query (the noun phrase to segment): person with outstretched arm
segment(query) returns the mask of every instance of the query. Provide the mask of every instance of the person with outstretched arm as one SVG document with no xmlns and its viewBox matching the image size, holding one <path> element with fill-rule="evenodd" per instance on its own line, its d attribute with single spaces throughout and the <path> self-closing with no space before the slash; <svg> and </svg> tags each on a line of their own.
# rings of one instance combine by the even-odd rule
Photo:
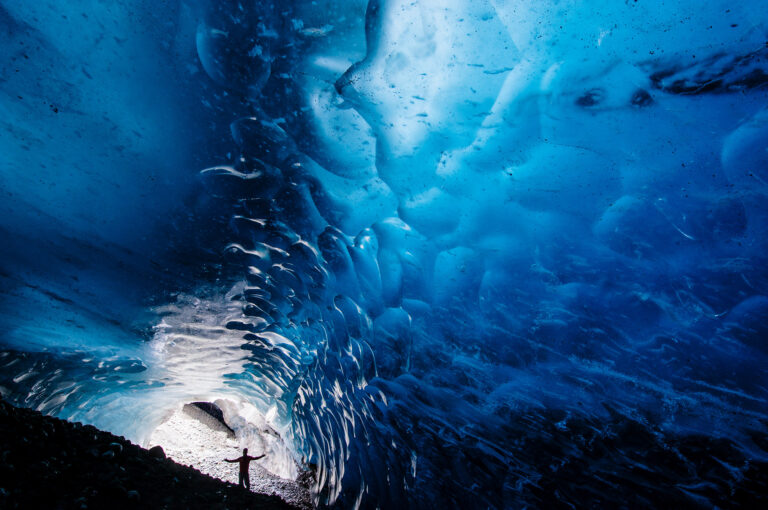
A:
<svg viewBox="0 0 768 510">
<path fill-rule="evenodd" d="M 234 463 L 239 461 L 239 478 L 238 485 L 246 488 L 250 490 L 249 467 L 251 461 L 259 459 L 266 455 L 256 456 L 257 457 L 248 456 L 248 449 L 244 447 L 242 456 L 235 459 L 224 459 L 225 462 Z"/>
</svg>

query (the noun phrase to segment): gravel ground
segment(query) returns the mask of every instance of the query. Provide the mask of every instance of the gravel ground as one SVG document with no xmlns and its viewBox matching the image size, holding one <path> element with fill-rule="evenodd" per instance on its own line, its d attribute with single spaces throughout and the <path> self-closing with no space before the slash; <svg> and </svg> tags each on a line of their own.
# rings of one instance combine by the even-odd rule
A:
<svg viewBox="0 0 768 510">
<path fill-rule="evenodd" d="M 229 483 L 238 484 L 238 464 L 224 462 L 224 458 L 233 459 L 239 457 L 242 453 L 241 443 L 230 430 L 202 411 L 188 405 L 183 410 L 175 412 L 162 424 L 153 433 L 149 443 L 150 447 L 157 445 L 162 446 L 167 456 L 180 464 L 189 465 L 208 475 Z M 313 508 L 308 487 L 296 481 L 278 477 L 262 467 L 260 463 L 267 461 L 266 458 L 251 462 L 250 469 L 251 490 L 261 494 L 274 494 L 291 504 L 301 508 L 309 509 Z M 266 453 L 250 448 L 249 455 L 258 456 Z"/>
</svg>

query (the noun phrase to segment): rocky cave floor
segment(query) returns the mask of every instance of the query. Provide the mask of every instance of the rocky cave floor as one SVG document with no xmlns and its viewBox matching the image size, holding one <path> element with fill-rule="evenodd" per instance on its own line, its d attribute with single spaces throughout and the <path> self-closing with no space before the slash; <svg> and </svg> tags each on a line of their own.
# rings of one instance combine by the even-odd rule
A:
<svg viewBox="0 0 768 510">
<path fill-rule="evenodd" d="M 255 509 L 298 509 L 277 496 L 254 493 L 204 474 L 194 468 L 182 465 L 132 443 L 124 438 L 99 430 L 93 426 L 59 420 L 28 409 L 18 408 L 0 400 L 0 508 L 17 509 L 157 508 L 161 509 L 189 508 L 222 509 L 250 508 Z"/>
</svg>

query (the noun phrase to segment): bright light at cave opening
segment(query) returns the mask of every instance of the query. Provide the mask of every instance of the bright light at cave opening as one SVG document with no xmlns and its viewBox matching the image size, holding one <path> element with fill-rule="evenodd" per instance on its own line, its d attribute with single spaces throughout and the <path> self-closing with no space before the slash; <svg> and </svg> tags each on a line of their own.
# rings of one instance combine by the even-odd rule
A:
<svg viewBox="0 0 768 510">
<path fill-rule="evenodd" d="M 281 434 L 269 424 L 269 417 L 247 402 L 222 397 L 209 402 L 190 402 L 168 410 L 162 421 L 151 433 L 147 441 L 147 447 L 161 446 L 168 457 L 180 463 L 189 465 L 206 474 L 228 482 L 237 483 L 237 466 L 223 461 L 240 457 L 243 448 L 248 448 L 250 456 L 265 456 L 251 465 L 251 479 L 252 487 L 272 485 L 280 479 L 294 482 L 299 476 L 299 468 L 290 448 Z"/>
<path fill-rule="evenodd" d="M 179 295 L 177 303 L 157 310 L 164 317 L 155 328 L 155 335 L 146 353 L 154 370 L 162 371 L 164 383 L 163 390 L 165 409 L 157 418 L 151 432 L 143 435 L 145 447 L 161 446 L 167 456 L 182 464 L 188 464 L 206 474 L 235 484 L 238 480 L 238 467 L 223 460 L 238 458 L 247 447 L 251 456 L 265 456 L 251 464 L 251 488 L 262 492 L 271 489 L 281 493 L 298 479 L 301 470 L 289 434 L 290 426 L 275 406 L 262 398 L 252 398 L 227 385 L 237 385 L 243 382 L 239 378 L 247 363 L 239 334 L 220 326 L 221 318 L 234 313 L 229 295 L 215 295 L 205 299 Z"/>
</svg>

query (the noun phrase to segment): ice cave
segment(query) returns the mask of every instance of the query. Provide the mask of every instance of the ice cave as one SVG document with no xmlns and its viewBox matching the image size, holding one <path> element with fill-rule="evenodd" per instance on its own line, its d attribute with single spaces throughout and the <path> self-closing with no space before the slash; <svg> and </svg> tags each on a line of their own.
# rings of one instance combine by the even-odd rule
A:
<svg viewBox="0 0 768 510">
<path fill-rule="evenodd" d="M 276 485 L 310 474 L 310 504 L 322 508 L 739 508 L 768 498 L 768 7 L 763 0 L 141 0 L 0 0 L 0 394 L 4 401 L 63 419 L 82 422 L 218 470 L 219 449 L 250 447 Z"/>
</svg>

